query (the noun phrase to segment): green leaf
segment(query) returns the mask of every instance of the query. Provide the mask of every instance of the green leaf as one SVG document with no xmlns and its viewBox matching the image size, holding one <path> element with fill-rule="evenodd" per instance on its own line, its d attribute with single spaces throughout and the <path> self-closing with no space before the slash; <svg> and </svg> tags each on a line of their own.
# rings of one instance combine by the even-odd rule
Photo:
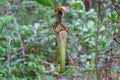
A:
<svg viewBox="0 0 120 80">
<path fill-rule="evenodd" d="M 54 3 L 55 5 L 56 0 L 36 0 L 38 3 L 44 6 L 48 6 L 53 7 Z"/>
<path fill-rule="evenodd" d="M 49 76 L 48 79 L 49 80 L 54 80 L 53 76 Z"/>
<path fill-rule="evenodd" d="M 59 1 L 62 6 L 65 2 L 65 0 L 61 0 Z"/>
<path fill-rule="evenodd" d="M 5 41 L 1 41 L 0 44 L 1 47 L 6 47 L 6 42 Z"/>
<path fill-rule="evenodd" d="M 11 0 L 0 0 L 0 2 L 4 2 L 9 1 Z"/>
<path fill-rule="evenodd" d="M 31 60 L 28 64 L 29 67 L 33 66 L 33 62 Z"/>
<path fill-rule="evenodd" d="M 116 17 L 117 17 L 115 13 L 111 13 L 110 17 L 114 19 L 116 19 Z"/>
<path fill-rule="evenodd" d="M 80 1 L 78 2 L 74 4 L 73 3 L 73 8 L 76 9 L 80 9 L 84 10 L 85 9 L 84 5 L 82 1 Z"/>
<path fill-rule="evenodd" d="M 6 73 L 7 69 L 2 67 L 1 65 L 0 68 L 0 77 L 4 74 Z M 1 80 L 1 79 L 0 78 L 0 80 Z"/>
<path fill-rule="evenodd" d="M 4 48 L 0 46 L 0 55 L 4 55 L 6 51 L 5 48 Z"/>
<path fill-rule="evenodd" d="M 18 59 L 10 64 L 15 65 L 16 65 L 25 60 L 25 59 L 20 58 L 22 59 Z"/>
<path fill-rule="evenodd" d="M 86 34 L 83 38 L 85 39 L 96 35 L 93 33 L 89 33 L 91 34 Z"/>
<path fill-rule="evenodd" d="M 12 21 L 13 20 L 13 16 L 7 15 L 9 16 L 6 16 L 0 17 L 0 22 L 3 23 L 8 23 Z"/>
</svg>

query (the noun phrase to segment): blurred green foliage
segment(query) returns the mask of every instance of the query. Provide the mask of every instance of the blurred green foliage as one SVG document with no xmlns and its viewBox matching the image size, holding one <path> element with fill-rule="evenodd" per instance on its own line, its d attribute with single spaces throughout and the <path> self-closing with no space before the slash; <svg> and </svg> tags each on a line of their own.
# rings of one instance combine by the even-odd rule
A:
<svg viewBox="0 0 120 80">
<path fill-rule="evenodd" d="M 55 0 L 43 0 L 45 1 L 39 0 L 35 1 L 25 0 L 18 0 L 20 1 L 13 0 L 3 0 L 1 1 L 0 2 L 0 35 L 0 80 L 47 80 L 62 79 L 60 78 L 71 80 L 78 80 L 76 79 L 82 80 L 80 79 L 85 80 L 90 77 L 91 77 L 95 80 L 96 80 L 96 76 L 94 73 L 95 62 L 96 48 L 96 38 L 97 28 L 99 28 L 98 44 L 99 56 L 98 68 L 99 72 L 104 73 L 103 68 L 105 64 L 104 62 L 106 58 L 111 56 L 111 54 L 114 54 L 114 56 L 120 56 L 120 52 L 118 44 L 117 45 L 114 41 L 111 47 L 110 45 L 113 37 L 113 35 L 118 34 L 120 33 L 119 27 L 115 21 L 112 19 L 119 20 L 120 20 L 120 18 L 115 11 L 111 11 L 111 7 L 109 7 L 102 11 L 104 15 L 103 16 L 102 21 L 100 25 L 97 25 L 98 20 L 97 17 L 97 12 L 96 7 L 91 8 L 88 12 L 85 11 L 85 7 L 83 1 L 84 0 L 65 0 L 61 1 L 60 5 L 69 5 L 70 7 L 70 12 L 63 15 L 63 23 L 67 26 L 69 30 L 68 34 L 67 57 L 67 63 L 66 70 L 63 74 L 59 74 L 56 70 L 55 66 L 56 56 L 55 57 L 56 49 L 56 42 L 55 35 L 53 29 L 53 24 L 55 23 L 56 17 L 53 7 L 49 7 L 55 4 Z M 114 63 L 113 62 L 111 73 L 113 69 L 115 74 L 115 75 L 112 76 L 116 76 L 118 70 L 120 69 L 118 64 Z M 21 51 L 22 51 L 21 47 L 21 39 L 22 41 L 22 42 L 26 56 L 22 56 Z M 112 53 L 105 54 L 105 51 L 112 47 L 113 49 Z M 9 1 L 10 5 L 10 6 L 4 5 Z M 9 7 L 11 7 L 10 12 L 9 14 L 8 6 Z M 111 0 L 107 2 L 111 5 Z M 104 4 L 103 2 L 103 7 L 107 5 L 105 5 L 106 1 Z M 48 1 L 52 1 L 52 3 L 48 3 Z M 96 6 L 97 3 L 92 4 Z M 15 20 L 16 18 L 17 23 L 16 25 Z M 19 35 L 21 37 L 20 41 Z M 40 4 L 36 3 L 39 2 Z"/>
</svg>

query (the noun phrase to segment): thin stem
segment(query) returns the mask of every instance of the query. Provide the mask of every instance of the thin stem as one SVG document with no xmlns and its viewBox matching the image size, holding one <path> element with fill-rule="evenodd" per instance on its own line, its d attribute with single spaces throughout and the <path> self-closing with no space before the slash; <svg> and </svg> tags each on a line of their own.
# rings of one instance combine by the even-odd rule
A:
<svg viewBox="0 0 120 80">
<path fill-rule="evenodd" d="M 98 0 L 98 21 L 97 26 L 96 39 L 96 53 L 95 60 L 96 68 L 96 72 L 97 80 L 99 80 L 98 65 L 98 57 L 99 53 L 98 48 L 98 42 L 99 30 L 99 26 L 101 22 L 101 0 Z"/>
<path fill-rule="evenodd" d="M 5 2 L 7 3 L 10 10 L 10 13 L 14 20 L 14 22 L 16 29 L 18 38 L 20 42 L 20 44 L 22 51 L 22 55 L 25 56 L 26 55 L 24 50 L 24 46 L 19 32 L 18 24 L 16 19 L 13 14 L 11 10 L 11 6 L 10 2 Z"/>
<path fill-rule="evenodd" d="M 119 37 L 120 37 L 120 34 L 118 35 L 113 38 L 117 44 L 118 43 L 120 46 L 120 42 L 116 39 Z"/>
</svg>

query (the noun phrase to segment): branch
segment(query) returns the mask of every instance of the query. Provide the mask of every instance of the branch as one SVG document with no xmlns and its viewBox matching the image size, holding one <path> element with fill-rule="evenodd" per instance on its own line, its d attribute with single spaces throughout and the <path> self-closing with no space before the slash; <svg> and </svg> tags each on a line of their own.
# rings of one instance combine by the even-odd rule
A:
<svg viewBox="0 0 120 80">
<path fill-rule="evenodd" d="M 118 15 L 120 16 L 120 10 L 118 5 L 120 4 L 116 5 L 118 4 L 114 4 L 115 8 L 114 8 Z"/>
<path fill-rule="evenodd" d="M 41 59 L 37 59 L 44 64 L 49 65 L 50 67 L 51 63 L 53 65 L 55 65 L 55 64 L 45 61 Z"/>
<path fill-rule="evenodd" d="M 115 42 L 119 44 L 120 46 L 120 42 L 116 39 L 120 37 L 120 34 L 118 35 L 113 38 Z"/>
<path fill-rule="evenodd" d="M 24 46 L 19 32 L 18 24 L 16 18 L 15 18 L 11 9 L 11 5 L 10 2 L 6 2 L 7 6 L 9 9 L 10 15 L 13 16 L 14 22 L 16 29 L 18 38 L 20 42 L 20 44 L 22 51 L 22 55 L 25 56 L 26 55 L 24 50 Z"/>
<path fill-rule="evenodd" d="M 108 54 L 112 49 L 112 47 L 111 47 L 105 51 L 104 54 Z"/>
<path fill-rule="evenodd" d="M 3 62 L 3 66 L 4 66 L 12 59 L 16 56 L 21 54 L 21 50 L 23 49 L 19 48 L 13 52 L 10 53 L 18 53 L 13 55 L 12 56 L 7 58 L 7 60 L 5 60 L 4 64 Z M 28 42 L 26 45 L 24 45 L 25 50 L 26 48 L 29 44 Z M 24 55 L 27 56 L 29 55 Z"/>
<path fill-rule="evenodd" d="M 96 71 L 97 80 L 99 80 L 98 65 L 98 57 L 99 53 L 98 48 L 98 42 L 99 30 L 99 26 L 101 22 L 101 2 L 103 1 L 99 0 L 98 1 L 98 21 L 97 26 L 96 39 L 96 52 L 95 61 L 96 67 L 95 65 Z"/>
</svg>

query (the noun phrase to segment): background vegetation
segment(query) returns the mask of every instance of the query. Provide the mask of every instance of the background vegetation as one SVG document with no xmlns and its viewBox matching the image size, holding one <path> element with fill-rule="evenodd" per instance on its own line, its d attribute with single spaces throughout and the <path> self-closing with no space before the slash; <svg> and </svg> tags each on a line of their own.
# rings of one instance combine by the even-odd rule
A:
<svg viewBox="0 0 120 80">
<path fill-rule="evenodd" d="M 120 44 L 115 41 L 113 38 L 120 34 L 120 18 L 119 13 L 117 13 L 115 9 L 120 10 L 120 5 L 119 0 L 102 0 L 100 12 L 98 8 L 99 0 L 90 0 L 89 4 L 90 6 L 87 12 L 84 3 L 85 0 L 60 0 L 58 5 L 60 6 L 69 5 L 70 9 L 69 13 L 64 13 L 62 22 L 68 27 L 67 49 L 66 51 L 67 55 L 66 64 L 66 72 L 59 74 L 56 69 L 56 43 L 55 34 L 53 30 L 53 26 L 56 20 L 56 15 L 54 11 L 55 0 L 46 0 L 42 2 L 37 3 L 36 1 L 32 0 L 0 0 L 0 80 L 120 80 Z M 116 39 L 120 42 L 120 37 Z M 47 3 L 44 2 L 47 1 Z M 100 15 L 100 20 L 99 18 Z"/>
</svg>

